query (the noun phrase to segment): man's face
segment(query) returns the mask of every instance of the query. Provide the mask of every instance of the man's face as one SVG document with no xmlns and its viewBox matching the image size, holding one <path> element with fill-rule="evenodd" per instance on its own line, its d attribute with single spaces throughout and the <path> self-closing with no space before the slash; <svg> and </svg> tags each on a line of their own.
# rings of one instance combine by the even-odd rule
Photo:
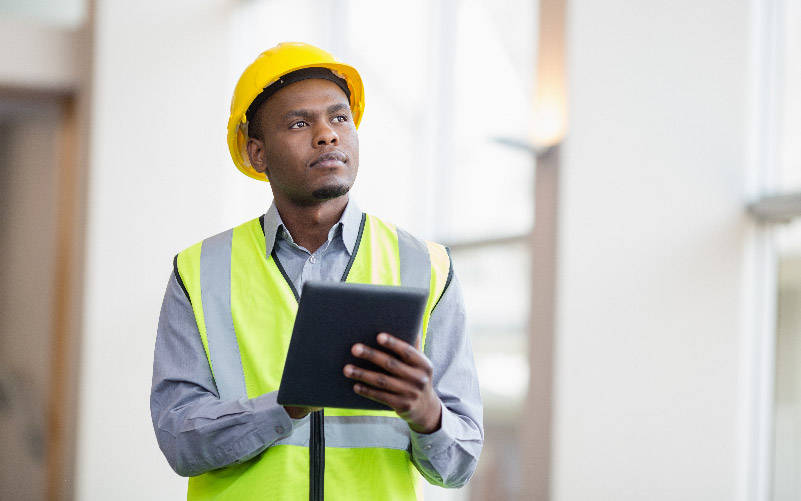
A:
<svg viewBox="0 0 801 501">
<path fill-rule="evenodd" d="M 297 205 L 312 205 L 347 194 L 355 180 L 358 169 L 358 137 L 346 95 L 334 82 L 318 79 L 309 79 L 292 84 L 278 91 L 267 100 L 256 115 L 262 133 L 263 139 L 252 138 L 248 140 L 247 150 L 254 168 L 267 174 L 276 200 L 291 202 Z"/>
</svg>

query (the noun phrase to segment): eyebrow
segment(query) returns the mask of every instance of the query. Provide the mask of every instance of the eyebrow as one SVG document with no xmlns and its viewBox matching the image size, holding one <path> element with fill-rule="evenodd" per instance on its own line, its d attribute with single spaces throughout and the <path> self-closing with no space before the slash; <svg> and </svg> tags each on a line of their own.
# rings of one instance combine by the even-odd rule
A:
<svg viewBox="0 0 801 501">
<path fill-rule="evenodd" d="M 305 109 L 289 110 L 284 116 L 285 119 L 293 118 L 296 117 L 304 119 L 308 119 L 313 117 L 314 113 L 310 110 Z M 337 103 L 332 105 L 331 105 L 326 109 L 326 113 L 330 115 L 341 111 L 349 109 L 348 105 L 344 103 Z"/>
</svg>

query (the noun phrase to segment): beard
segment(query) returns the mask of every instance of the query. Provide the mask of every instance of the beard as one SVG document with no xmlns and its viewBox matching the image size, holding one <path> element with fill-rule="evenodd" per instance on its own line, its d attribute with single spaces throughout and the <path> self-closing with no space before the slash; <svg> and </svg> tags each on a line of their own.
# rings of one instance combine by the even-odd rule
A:
<svg viewBox="0 0 801 501">
<path fill-rule="evenodd" d="M 341 184 L 333 186 L 328 186 L 315 190 L 312 194 L 313 198 L 320 200 L 328 200 L 340 197 L 348 193 L 351 187 L 345 184 Z"/>
</svg>

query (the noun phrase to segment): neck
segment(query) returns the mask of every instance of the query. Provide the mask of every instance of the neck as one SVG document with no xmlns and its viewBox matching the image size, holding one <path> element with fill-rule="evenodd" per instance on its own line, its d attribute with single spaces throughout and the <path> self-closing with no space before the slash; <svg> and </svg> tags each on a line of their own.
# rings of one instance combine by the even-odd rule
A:
<svg viewBox="0 0 801 501">
<path fill-rule="evenodd" d="M 330 230 L 340 219 L 348 202 L 348 196 L 345 195 L 334 199 L 323 201 L 318 204 L 310 205 L 297 205 L 285 200 L 275 198 L 274 202 L 283 222 L 296 244 L 303 247 L 313 253 L 326 242 Z"/>
</svg>

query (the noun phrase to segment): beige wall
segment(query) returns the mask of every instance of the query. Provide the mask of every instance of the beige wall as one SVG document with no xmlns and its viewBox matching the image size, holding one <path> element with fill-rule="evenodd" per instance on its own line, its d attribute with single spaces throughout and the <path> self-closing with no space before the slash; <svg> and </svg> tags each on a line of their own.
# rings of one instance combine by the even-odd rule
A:
<svg viewBox="0 0 801 501">
<path fill-rule="evenodd" d="M 57 183 L 59 166 L 59 147 L 60 103 L 55 99 L 4 100 L 0 111 L 0 247 L 0 339 L 0 439 L 5 451 L 0 461 L 0 499 L 40 499 L 44 497 L 47 438 L 46 417 L 51 376 L 51 337 L 53 330 L 53 293 L 54 287 Z"/>
<path fill-rule="evenodd" d="M 0 45 L 5 48 L 0 55 L 0 114 L 2 125 L 2 217 L 4 221 L 0 244 L 2 251 L 3 288 L 0 321 L 3 381 L 6 397 L 11 394 L 11 405 L 3 416 L 3 442 L 10 451 L 4 458 L 0 481 L 3 499 L 72 499 L 75 449 L 77 347 L 80 325 L 83 199 L 82 194 L 85 144 L 86 102 L 89 51 L 85 32 L 80 25 L 69 27 L 22 14 L 21 4 L 4 4 L 0 10 Z"/>
<path fill-rule="evenodd" d="M 7 15 L 0 12 L 0 47 L 4 48 L 0 62 L 0 85 L 6 86 L 42 89 L 74 89 L 81 78 L 80 72 L 81 68 L 80 60 L 90 55 L 77 49 L 79 35 L 77 30 L 44 24 L 35 20 Z"/>
</svg>

